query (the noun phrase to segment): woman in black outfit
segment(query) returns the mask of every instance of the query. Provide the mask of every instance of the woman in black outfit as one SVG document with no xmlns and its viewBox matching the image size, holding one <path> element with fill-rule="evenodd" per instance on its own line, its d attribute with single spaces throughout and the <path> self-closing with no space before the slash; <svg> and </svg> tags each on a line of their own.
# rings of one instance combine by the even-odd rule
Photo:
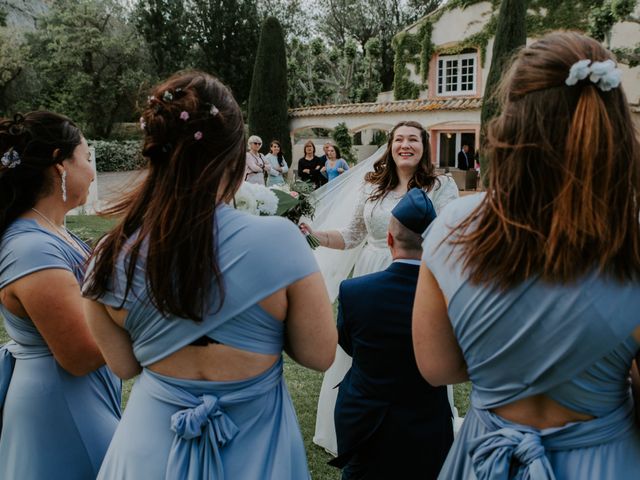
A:
<svg viewBox="0 0 640 480">
<path fill-rule="evenodd" d="M 314 188 L 317 188 L 327 182 L 326 178 L 320 173 L 320 169 L 325 165 L 315 154 L 315 146 L 312 141 L 307 141 L 304 146 L 304 156 L 298 160 L 298 176 L 303 181 L 313 184 Z"/>
</svg>

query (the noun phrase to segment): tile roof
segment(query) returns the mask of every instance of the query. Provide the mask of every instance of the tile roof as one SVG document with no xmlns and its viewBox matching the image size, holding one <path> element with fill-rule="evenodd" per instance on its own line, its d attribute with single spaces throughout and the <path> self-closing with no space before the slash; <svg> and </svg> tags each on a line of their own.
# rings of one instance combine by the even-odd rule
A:
<svg viewBox="0 0 640 480">
<path fill-rule="evenodd" d="M 289 110 L 289 118 L 317 116 L 342 115 L 349 115 L 375 113 L 408 112 L 414 112 L 438 110 L 464 110 L 477 109 L 481 107 L 482 102 L 482 98 L 450 98 L 446 99 L 423 99 L 383 102 L 377 103 L 366 103 L 344 104 L 315 106 L 298 108 Z"/>
</svg>

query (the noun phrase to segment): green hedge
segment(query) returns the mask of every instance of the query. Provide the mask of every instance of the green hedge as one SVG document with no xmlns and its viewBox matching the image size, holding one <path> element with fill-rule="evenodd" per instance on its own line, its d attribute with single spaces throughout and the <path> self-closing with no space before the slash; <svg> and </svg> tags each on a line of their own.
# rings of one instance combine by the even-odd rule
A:
<svg viewBox="0 0 640 480">
<path fill-rule="evenodd" d="M 145 165 L 145 161 L 141 154 L 141 142 L 136 140 L 116 141 L 89 140 L 89 145 L 95 148 L 96 162 L 97 171 L 102 172 L 128 171 L 138 169 Z"/>
</svg>

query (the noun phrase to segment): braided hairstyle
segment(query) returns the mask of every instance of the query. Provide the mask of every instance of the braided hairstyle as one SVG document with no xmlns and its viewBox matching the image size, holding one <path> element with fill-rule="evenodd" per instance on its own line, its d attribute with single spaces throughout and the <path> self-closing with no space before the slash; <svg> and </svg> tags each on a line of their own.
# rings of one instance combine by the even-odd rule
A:
<svg viewBox="0 0 640 480">
<path fill-rule="evenodd" d="M 145 134 L 142 152 L 148 161 L 148 175 L 135 191 L 104 213 L 119 216 L 123 219 L 99 244 L 94 251 L 95 268 L 83 293 L 96 298 L 107 290 L 117 260 L 127 241 L 136 233 L 136 237 L 127 248 L 127 277 L 125 297 L 129 292 L 141 247 L 148 242 L 146 257 L 146 279 L 154 306 L 164 314 L 200 321 L 208 305 L 212 286 L 217 286 L 219 307 L 225 298 L 222 280 L 215 252 L 216 237 L 215 210 L 218 203 L 231 201 L 244 176 L 246 147 L 243 117 L 239 107 L 228 88 L 211 75 L 198 71 L 185 71 L 174 75 L 154 88 L 140 119 Z"/>
<path fill-rule="evenodd" d="M 53 186 L 53 177 L 48 171 L 50 167 L 72 156 L 75 149 L 82 141 L 82 134 L 78 127 L 67 117 L 48 111 L 35 111 L 24 115 L 16 114 L 13 118 L 0 121 L 0 155 L 4 159 L 0 164 L 0 237 L 13 221 L 36 204 L 39 199 L 51 193 Z"/>
</svg>

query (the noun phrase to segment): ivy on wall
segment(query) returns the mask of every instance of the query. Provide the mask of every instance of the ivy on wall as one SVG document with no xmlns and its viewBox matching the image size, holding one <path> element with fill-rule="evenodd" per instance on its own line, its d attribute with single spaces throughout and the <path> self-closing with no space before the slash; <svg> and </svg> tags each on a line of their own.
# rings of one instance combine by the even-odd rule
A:
<svg viewBox="0 0 640 480">
<path fill-rule="evenodd" d="M 492 15 L 480 31 L 463 39 L 454 46 L 437 49 L 432 40 L 433 26 L 445 12 L 458 8 L 464 9 L 487 0 L 449 0 L 445 5 L 424 19 L 416 34 L 402 32 L 395 37 L 392 45 L 395 51 L 394 72 L 394 95 L 396 100 L 413 99 L 418 97 L 420 89 L 427 88 L 430 61 L 434 54 L 445 55 L 456 55 L 472 49 L 480 51 L 480 64 L 485 67 L 487 47 L 490 39 L 495 35 L 497 24 L 497 14 L 501 0 L 490 0 L 492 7 Z M 639 0 L 529 0 L 527 19 L 527 31 L 529 37 L 539 36 L 548 31 L 560 29 L 575 29 L 587 32 L 596 39 L 603 40 L 610 31 L 614 23 L 630 15 Z M 631 67 L 640 64 L 640 46 L 614 51 L 620 60 L 628 63 Z M 407 64 L 412 63 L 420 73 L 421 85 L 410 80 Z"/>
<path fill-rule="evenodd" d="M 396 100 L 415 99 L 419 94 L 420 86 L 409 79 L 410 73 L 407 67 L 408 62 L 414 64 L 418 70 L 420 67 L 420 53 L 422 45 L 417 35 L 406 32 L 402 32 L 394 37 L 392 44 L 395 51 L 394 62 L 394 96 Z"/>
<path fill-rule="evenodd" d="M 435 52 L 435 46 L 432 41 L 431 37 L 432 37 L 433 24 L 431 19 L 427 19 L 420 27 L 418 35 L 421 39 L 420 63 L 422 68 L 420 70 L 423 84 L 427 84 L 428 80 L 429 69 L 430 61 Z"/>
</svg>

